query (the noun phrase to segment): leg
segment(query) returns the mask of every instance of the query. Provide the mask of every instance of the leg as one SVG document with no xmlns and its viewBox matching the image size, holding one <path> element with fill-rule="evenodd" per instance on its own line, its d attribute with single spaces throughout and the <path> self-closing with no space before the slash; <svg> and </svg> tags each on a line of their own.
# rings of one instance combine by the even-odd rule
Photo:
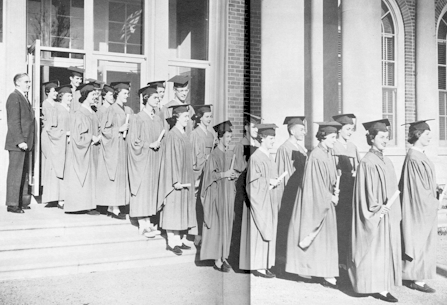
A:
<svg viewBox="0 0 447 305">
<path fill-rule="evenodd" d="M 19 206 L 19 203 L 21 203 L 21 195 L 24 187 L 21 186 L 23 178 L 23 172 L 25 160 L 25 152 L 17 151 L 9 151 L 9 163 L 7 177 L 7 187 L 6 206 Z"/>
<path fill-rule="evenodd" d="M 30 152 L 25 152 L 25 156 L 23 165 L 22 178 L 21 184 L 20 187 L 21 188 L 20 192 L 22 195 L 20 199 L 19 206 L 22 206 L 24 209 L 30 205 L 31 201 L 31 197 L 29 185 L 30 176 L 29 169 L 29 160 Z"/>
</svg>

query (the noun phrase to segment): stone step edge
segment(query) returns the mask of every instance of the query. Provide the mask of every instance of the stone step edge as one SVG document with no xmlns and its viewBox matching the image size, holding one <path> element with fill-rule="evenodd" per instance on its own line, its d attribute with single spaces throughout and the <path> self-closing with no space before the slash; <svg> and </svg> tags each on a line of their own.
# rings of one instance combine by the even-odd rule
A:
<svg viewBox="0 0 447 305">
<path fill-rule="evenodd" d="M 0 246 L 0 256 L 2 253 L 9 252 L 20 251 L 35 250 L 53 248 L 57 249 L 84 246 L 92 246 L 118 243 L 149 242 L 164 239 L 163 237 L 159 236 L 152 238 L 145 238 L 140 235 L 134 235 L 136 236 L 129 237 L 113 238 L 105 239 L 100 242 L 96 239 L 82 240 L 77 241 L 67 240 L 58 244 L 56 243 L 59 241 L 45 243 L 37 245 L 32 245 L 28 247 L 24 246 L 20 248 L 13 248 L 15 245 Z"/>
<path fill-rule="evenodd" d="M 175 254 L 154 257 L 141 256 L 123 260 L 93 261 L 83 264 L 70 264 L 55 266 L 36 266 L 32 269 L 19 269 L 4 271 L 0 269 L 0 281 L 15 280 L 37 278 L 41 278 L 51 276 L 56 276 L 77 274 L 126 269 L 140 268 L 142 267 L 157 266 L 171 264 L 194 263 L 194 259 L 195 251 L 190 254 L 184 254 L 180 256 L 176 256 Z"/>
<path fill-rule="evenodd" d="M 40 226 L 31 226 L 25 227 L 27 226 L 19 227 L 17 225 L 0 226 L 0 233 L 4 231 L 17 231 L 36 230 L 55 229 L 59 228 L 62 229 L 75 228 L 90 227 L 94 227 L 117 226 L 126 226 L 124 225 L 134 226 L 128 221 L 120 223 L 103 223 L 105 224 L 89 222 L 85 223 L 81 222 L 67 223 L 47 224 Z"/>
</svg>

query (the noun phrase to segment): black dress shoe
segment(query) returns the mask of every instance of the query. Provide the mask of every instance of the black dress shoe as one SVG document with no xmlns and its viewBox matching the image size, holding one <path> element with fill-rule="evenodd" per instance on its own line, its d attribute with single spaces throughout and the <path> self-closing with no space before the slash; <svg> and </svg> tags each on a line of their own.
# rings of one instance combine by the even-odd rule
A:
<svg viewBox="0 0 447 305">
<path fill-rule="evenodd" d="M 393 296 L 389 293 L 388 292 L 386 296 L 384 296 L 383 295 L 379 293 L 374 296 L 379 299 L 387 302 L 391 302 L 393 303 L 398 302 L 398 299 Z"/>
<path fill-rule="evenodd" d="M 331 283 L 324 279 L 323 279 L 321 283 L 321 285 L 325 287 L 334 289 L 338 289 L 338 285 L 336 283 L 335 285 Z"/>
<path fill-rule="evenodd" d="M 46 204 L 45 207 L 46 208 L 54 208 L 58 206 L 58 203 L 56 202 L 50 202 Z"/>
<path fill-rule="evenodd" d="M 223 272 L 229 272 L 233 269 L 232 268 L 231 266 L 228 262 L 224 261 L 222 267 L 222 269 L 226 270 Z"/>
<path fill-rule="evenodd" d="M 29 206 L 23 206 L 21 207 L 24 211 L 25 209 L 28 210 L 32 208 Z"/>
<path fill-rule="evenodd" d="M 269 278 L 267 279 L 275 278 L 275 275 L 267 270 L 265 274 L 260 272 L 256 270 L 253 270 L 252 273 L 254 276 L 258 277 Z"/>
<path fill-rule="evenodd" d="M 121 213 L 120 213 L 117 215 L 113 213 L 108 212 L 110 213 L 109 216 L 111 216 L 113 218 L 121 220 L 126 220 L 126 215 Z"/>
<path fill-rule="evenodd" d="M 7 208 L 7 212 L 16 213 L 24 213 L 24 211 L 22 210 L 23 209 L 17 206 L 8 206 Z"/>
<path fill-rule="evenodd" d="M 215 265 L 217 264 L 214 264 L 213 267 L 213 269 L 218 271 L 226 273 L 230 272 L 230 270 L 225 268 L 224 267 L 224 263 L 220 268 Z"/>
<path fill-rule="evenodd" d="M 97 216 L 101 214 L 97 211 L 95 210 L 91 210 L 86 213 L 88 215 Z"/>
<path fill-rule="evenodd" d="M 427 293 L 435 293 L 436 291 L 436 290 L 430 287 L 426 284 L 423 285 L 425 286 L 421 286 L 413 282 L 411 282 L 411 283 L 408 287 L 412 289 Z"/>
<path fill-rule="evenodd" d="M 179 246 L 174 246 L 176 247 L 172 248 L 168 245 L 167 244 L 166 250 L 170 251 L 172 252 L 178 256 L 182 255 L 183 252 L 182 251 Z"/>
<path fill-rule="evenodd" d="M 184 250 L 190 250 L 191 248 L 192 247 L 185 245 L 183 242 L 181 246 L 177 246 L 181 249 Z"/>
</svg>

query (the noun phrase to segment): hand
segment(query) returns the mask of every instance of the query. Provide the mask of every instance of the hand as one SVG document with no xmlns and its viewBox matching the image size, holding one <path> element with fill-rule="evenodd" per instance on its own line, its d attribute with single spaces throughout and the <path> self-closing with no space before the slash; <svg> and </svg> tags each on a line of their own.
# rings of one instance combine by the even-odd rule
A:
<svg viewBox="0 0 447 305">
<path fill-rule="evenodd" d="M 334 188 L 334 193 L 332 194 L 338 197 L 340 193 L 340 189 L 338 189 Z"/>
<path fill-rule="evenodd" d="M 66 134 L 68 138 L 70 135 L 70 131 L 67 131 Z"/>
<path fill-rule="evenodd" d="M 333 195 L 331 201 L 335 206 L 337 206 L 339 201 L 339 198 L 338 193 L 337 195 Z"/>
<path fill-rule="evenodd" d="M 353 170 L 352 173 L 352 177 L 356 177 L 356 171 Z"/>
<path fill-rule="evenodd" d="M 126 123 L 124 124 L 119 128 L 119 132 L 123 132 L 128 130 L 129 129 L 129 125 L 130 124 Z"/>
<path fill-rule="evenodd" d="M 274 187 L 274 188 L 278 186 L 279 182 L 277 179 L 270 179 L 270 180 L 269 184 Z"/>
<path fill-rule="evenodd" d="M 181 190 L 183 188 L 180 183 L 179 184 L 178 182 L 174 184 L 174 189 L 177 190 Z"/>
<path fill-rule="evenodd" d="M 28 148 L 27 144 L 25 142 L 21 142 L 23 143 L 18 144 L 18 147 L 23 150 L 27 150 Z"/>
<path fill-rule="evenodd" d="M 383 204 L 380 210 L 380 214 L 384 214 L 385 215 L 389 213 L 390 209 L 388 206 L 384 205 Z"/>
<path fill-rule="evenodd" d="M 150 148 L 154 150 L 156 150 L 160 147 L 161 143 L 158 141 L 156 141 L 154 142 L 149 145 L 149 149 Z"/>
<path fill-rule="evenodd" d="M 94 144 L 99 143 L 102 137 L 101 135 L 99 136 L 97 136 L 93 135 L 92 137 L 92 141 Z"/>
<path fill-rule="evenodd" d="M 230 179 L 234 174 L 234 170 L 228 169 L 230 170 L 228 170 L 224 172 L 223 173 L 223 178 L 228 178 Z"/>
</svg>

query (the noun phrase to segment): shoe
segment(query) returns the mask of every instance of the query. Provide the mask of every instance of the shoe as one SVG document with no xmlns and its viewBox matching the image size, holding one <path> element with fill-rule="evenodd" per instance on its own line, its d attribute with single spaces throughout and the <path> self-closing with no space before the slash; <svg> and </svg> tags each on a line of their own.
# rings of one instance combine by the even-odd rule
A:
<svg viewBox="0 0 447 305">
<path fill-rule="evenodd" d="M 384 296 L 383 295 L 379 293 L 374 296 L 379 299 L 387 302 L 391 302 L 393 303 L 398 302 L 398 299 L 393 296 L 389 293 L 388 292 L 386 296 Z"/>
<path fill-rule="evenodd" d="M 275 276 L 275 275 L 267 270 L 265 274 L 260 272 L 256 270 L 254 270 L 253 269 L 252 274 L 257 277 L 269 278 L 267 279 L 274 278 Z"/>
<path fill-rule="evenodd" d="M 7 208 L 7 212 L 16 213 L 24 213 L 23 209 L 17 206 L 8 206 Z"/>
<path fill-rule="evenodd" d="M 168 245 L 167 244 L 166 250 L 170 251 L 172 252 L 178 256 L 182 255 L 183 252 L 182 251 L 179 246 L 174 246 L 176 247 L 172 248 Z"/>
<path fill-rule="evenodd" d="M 121 212 L 117 215 L 111 212 L 107 211 L 107 214 L 105 214 L 109 217 L 115 218 L 116 219 L 125 220 L 126 218 L 126 214 L 121 213 Z"/>
<path fill-rule="evenodd" d="M 231 265 L 227 262 L 225 261 L 224 260 L 222 267 L 220 268 L 224 269 L 224 272 L 230 272 L 232 269 Z"/>
<path fill-rule="evenodd" d="M 54 208 L 58 206 L 58 203 L 56 202 L 50 202 L 46 204 L 45 207 L 46 208 Z"/>
<path fill-rule="evenodd" d="M 97 211 L 95 210 L 91 210 L 89 211 L 85 214 L 95 216 L 99 215 L 101 214 Z"/>
<path fill-rule="evenodd" d="M 267 268 L 266 273 L 266 275 L 271 278 L 273 278 L 277 276 L 269 270 Z"/>
<path fill-rule="evenodd" d="M 411 283 L 408 287 L 412 289 L 427 293 L 435 293 L 436 291 L 436 290 L 430 287 L 426 284 L 423 285 L 425 286 L 421 286 L 413 282 L 411 282 Z"/>
<path fill-rule="evenodd" d="M 29 206 L 22 206 L 22 210 L 29 210 L 32 208 Z"/>
<path fill-rule="evenodd" d="M 213 267 L 213 269 L 218 271 L 226 273 L 230 272 L 230 270 L 224 268 L 224 263 L 220 268 L 218 267 L 214 264 Z"/>
<path fill-rule="evenodd" d="M 156 234 L 152 231 L 145 230 L 142 234 L 144 236 L 148 238 L 155 238 Z"/>
<path fill-rule="evenodd" d="M 192 247 L 185 245 L 183 242 L 181 246 L 177 246 L 181 249 L 184 250 L 190 250 L 191 248 Z"/>
<path fill-rule="evenodd" d="M 324 279 L 323 279 L 321 283 L 321 285 L 325 287 L 334 289 L 338 289 L 338 285 L 336 283 L 335 285 L 331 283 Z"/>
</svg>

